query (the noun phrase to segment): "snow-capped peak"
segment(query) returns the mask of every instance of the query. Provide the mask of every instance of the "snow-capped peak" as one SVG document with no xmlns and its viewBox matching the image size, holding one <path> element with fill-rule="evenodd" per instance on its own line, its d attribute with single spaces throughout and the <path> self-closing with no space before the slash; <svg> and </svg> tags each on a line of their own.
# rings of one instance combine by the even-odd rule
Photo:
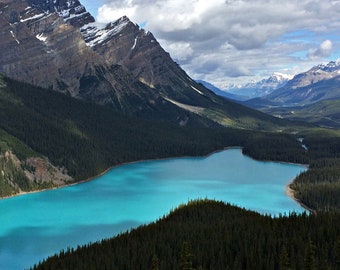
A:
<svg viewBox="0 0 340 270">
<path fill-rule="evenodd" d="M 340 59 L 335 60 L 337 61 L 331 61 L 328 63 L 323 63 L 316 66 L 311 69 L 311 71 L 316 72 L 322 72 L 331 73 L 335 71 L 337 72 L 340 68 Z"/>
<path fill-rule="evenodd" d="M 92 23 L 85 25 L 81 28 L 81 32 L 88 46 L 93 47 L 97 45 L 101 44 L 118 34 L 131 22 L 126 16 L 124 16 L 114 22 L 111 22 L 105 25 L 96 23 Z"/>
<path fill-rule="evenodd" d="M 290 80 L 295 76 L 293 75 L 276 72 L 269 77 L 258 81 L 253 80 L 247 83 L 239 85 L 230 85 L 224 88 L 224 90 L 233 94 L 239 95 L 246 96 L 250 98 L 258 97 L 266 95 L 283 86 Z"/>
<path fill-rule="evenodd" d="M 278 82 L 281 81 L 285 81 L 290 80 L 295 76 L 290 74 L 285 74 L 277 72 L 274 72 L 271 76 L 271 78 L 275 78 Z"/>
</svg>

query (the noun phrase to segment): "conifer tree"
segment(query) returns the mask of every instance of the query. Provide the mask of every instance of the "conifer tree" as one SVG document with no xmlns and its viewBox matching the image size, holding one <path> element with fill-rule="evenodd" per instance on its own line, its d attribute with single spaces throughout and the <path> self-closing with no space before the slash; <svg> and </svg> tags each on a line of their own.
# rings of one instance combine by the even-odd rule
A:
<svg viewBox="0 0 340 270">
<path fill-rule="evenodd" d="M 339 236 L 336 242 L 335 251 L 335 268 L 336 270 L 340 270 L 340 238 Z"/>
<path fill-rule="evenodd" d="M 305 270 L 317 270 L 316 263 L 315 250 L 315 246 L 311 239 L 309 239 L 306 249 L 305 258 Z"/>
<path fill-rule="evenodd" d="M 159 270 L 159 261 L 158 257 L 154 254 L 152 258 L 151 265 L 151 270 Z"/>
<path fill-rule="evenodd" d="M 180 258 L 179 267 L 180 265 L 180 270 L 193 270 L 192 265 L 192 257 L 193 257 L 191 253 L 191 249 L 189 243 L 185 241 L 186 242 L 183 242 Z"/>
<path fill-rule="evenodd" d="M 285 244 L 281 249 L 280 254 L 279 269 L 282 270 L 288 270 L 292 269 L 291 267 L 290 260 Z"/>
</svg>

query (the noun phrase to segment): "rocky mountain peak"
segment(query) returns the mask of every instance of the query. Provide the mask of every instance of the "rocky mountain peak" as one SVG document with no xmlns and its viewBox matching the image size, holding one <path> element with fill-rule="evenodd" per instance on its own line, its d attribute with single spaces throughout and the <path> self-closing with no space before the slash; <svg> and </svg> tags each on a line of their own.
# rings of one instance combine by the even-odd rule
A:
<svg viewBox="0 0 340 270">
<path fill-rule="evenodd" d="M 202 92 L 209 96 L 209 91 L 205 92 L 207 89 L 200 91 L 192 90 L 201 88 L 172 60 L 169 54 L 161 46 L 157 41 L 153 34 L 141 28 L 125 16 L 113 22 L 105 25 L 91 24 L 83 26 L 81 32 L 87 45 L 104 58 L 108 65 L 117 64 L 122 66 L 141 82 L 151 88 L 157 89 L 159 94 L 164 97 L 171 96 L 177 93 L 177 97 L 176 101 L 195 104 L 197 100 L 202 100 Z M 193 92 L 198 94 L 197 99 L 192 97 Z M 180 101 L 178 97 L 181 97 Z"/>
<path fill-rule="evenodd" d="M 340 59 L 336 60 L 338 61 L 332 61 L 326 64 L 320 64 L 312 68 L 311 71 L 320 71 L 328 73 L 332 73 L 332 72 L 340 70 Z"/>
<path fill-rule="evenodd" d="M 274 72 L 267 80 L 267 81 L 280 82 L 287 82 L 287 81 L 292 79 L 295 76 L 293 75 L 285 74 L 277 72 Z"/>
<path fill-rule="evenodd" d="M 77 0 L 27 0 L 29 7 L 35 8 L 44 13 L 50 13 L 57 12 L 64 20 L 68 22 L 74 26 L 80 27 L 84 25 L 95 21 L 91 14 L 87 11 L 85 7 Z"/>
<path fill-rule="evenodd" d="M 333 79 L 340 79 L 340 62 L 338 61 L 332 61 L 326 64 L 320 64 L 316 66 L 305 72 L 299 74 L 294 77 L 290 82 L 290 88 L 295 89 L 308 86 L 316 83 L 321 81 Z"/>
<path fill-rule="evenodd" d="M 132 26 L 132 28 L 136 27 L 136 25 L 129 20 L 126 16 L 123 17 L 113 22 L 111 22 L 107 24 L 96 23 L 92 23 L 85 25 L 81 28 L 81 32 L 87 45 L 90 47 L 95 47 L 104 43 L 115 37 L 117 35 L 122 31 L 123 31 L 125 27 Z"/>
<path fill-rule="evenodd" d="M 15 0 L 4 3 L 4 0 L 0 0 L 0 73 L 12 78 L 39 86 L 70 94 L 72 96 L 76 97 L 80 96 L 80 79 L 91 71 L 94 63 L 98 66 L 106 65 L 96 53 L 87 47 L 80 33 L 79 28 L 68 23 L 57 11 L 53 11 L 53 9 L 62 10 L 57 7 L 63 7 L 59 1 L 54 1 L 53 4 L 60 6 L 51 6 L 51 1 L 31 1 Z M 73 4 L 78 5 L 79 1 L 74 1 Z M 70 10 L 75 8 L 69 4 Z"/>
</svg>

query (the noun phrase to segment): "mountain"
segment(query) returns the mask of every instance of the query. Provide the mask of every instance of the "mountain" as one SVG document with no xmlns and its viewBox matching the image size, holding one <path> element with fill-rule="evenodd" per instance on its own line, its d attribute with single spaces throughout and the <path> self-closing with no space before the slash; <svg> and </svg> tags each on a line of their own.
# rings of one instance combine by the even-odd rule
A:
<svg viewBox="0 0 340 270">
<path fill-rule="evenodd" d="M 141 78 L 137 78 L 130 70 L 119 64 L 120 60 L 111 58 L 107 59 L 94 50 L 84 39 L 79 28 L 86 23 L 93 22 L 93 18 L 89 17 L 84 7 L 80 5 L 78 1 L 16 1 L 0 0 L 1 15 L 0 20 L 0 73 L 12 78 L 35 85 L 57 91 L 80 99 L 93 101 L 99 104 L 111 106 L 125 113 L 149 118 L 156 117 L 172 122 L 189 125 L 197 120 L 199 124 L 213 125 L 211 120 L 198 120 L 199 116 L 194 115 L 171 101 L 179 101 L 174 94 L 185 89 L 192 96 L 196 96 L 196 100 L 205 99 L 200 97 L 203 92 L 210 96 L 209 90 L 203 89 L 191 82 L 188 77 L 182 81 L 185 74 L 169 57 L 164 61 L 170 61 L 171 67 L 183 75 L 178 79 L 175 89 L 166 85 L 171 95 L 162 94 L 159 90 L 149 86 Z M 125 33 L 130 34 L 124 42 L 134 41 L 136 33 L 145 33 L 125 18 L 105 27 L 99 34 L 103 34 L 99 39 L 107 35 L 106 30 L 111 29 L 106 41 L 111 41 Z M 162 54 L 166 56 L 158 44 L 161 55 L 155 61 L 161 69 L 165 66 L 161 60 Z M 123 51 L 116 52 L 122 57 Z M 144 63 L 140 63 L 141 69 L 150 67 L 142 67 Z M 189 104 L 201 105 L 205 102 Z M 128 45 L 121 42 L 122 48 Z M 139 54 L 143 55 L 143 50 L 139 50 Z M 209 105 L 215 101 L 209 100 Z M 188 101 L 191 97 L 185 96 Z M 81 13 L 76 15 L 76 10 Z M 168 78 L 176 77 L 177 74 Z M 103 43 L 101 47 L 103 51 Z"/>
<path fill-rule="evenodd" d="M 170 99 L 174 98 L 178 102 L 182 102 L 189 105 L 204 106 L 212 102 L 219 102 L 215 95 L 206 89 L 202 87 L 195 82 L 173 61 L 168 53 L 164 51 L 153 35 L 132 22 L 127 17 L 123 17 L 115 22 L 107 24 L 104 28 L 99 28 L 95 25 L 87 25 L 82 28 L 82 34 L 88 46 L 103 57 L 109 65 L 114 63 L 120 65 L 133 74 L 133 76 L 146 85 L 160 93 L 164 97 Z"/>
<path fill-rule="evenodd" d="M 303 73 L 298 74 L 283 87 L 266 96 L 248 101 L 245 104 L 251 107 L 258 108 L 270 106 L 301 106 L 315 103 L 322 100 L 332 99 L 336 99 L 340 98 L 340 89 L 339 85 L 340 77 L 340 61 L 332 61 L 327 64 L 320 64 Z"/>
<path fill-rule="evenodd" d="M 59 15 L 67 11 L 51 12 L 51 6 L 46 4 L 53 1 L 16 1 L 1 0 L 0 5 L 1 15 L 0 20 L 1 34 L 0 45 L 1 49 L 0 56 L 0 72 L 12 78 L 46 88 L 52 89 L 76 97 L 80 96 L 81 89 L 80 82 L 84 76 L 92 72 L 96 63 L 98 67 L 103 65 L 100 60 L 86 45 L 82 37 L 77 28 L 68 23 Z M 55 8 L 60 11 L 60 6 Z"/>
<path fill-rule="evenodd" d="M 259 97 L 270 94 L 277 89 L 283 87 L 293 76 L 280 73 L 273 73 L 269 78 L 258 81 L 253 81 L 245 84 L 237 85 L 227 85 L 223 90 L 229 93 L 240 96 L 244 96 L 248 99 Z M 243 99 L 238 99 L 241 100 Z"/>
<path fill-rule="evenodd" d="M 229 99 L 236 100 L 246 100 L 249 98 L 245 96 L 241 96 L 224 91 L 212 84 L 208 82 L 201 80 L 197 80 L 195 81 L 201 84 L 205 87 L 214 92 L 216 95 L 224 97 Z"/>
<path fill-rule="evenodd" d="M 0 0 L 0 73 L 16 80 L 63 93 L 72 97 L 111 107 L 126 114 L 148 119 L 168 122 L 183 126 L 216 126 L 220 125 L 254 129 L 273 128 L 273 124 L 280 126 L 277 120 L 221 98 L 208 89 L 192 80 L 159 44 L 153 35 L 130 21 L 127 17 L 123 17 L 112 23 L 101 25 L 93 22 L 93 18 L 78 1 L 30 0 Z"/>
</svg>

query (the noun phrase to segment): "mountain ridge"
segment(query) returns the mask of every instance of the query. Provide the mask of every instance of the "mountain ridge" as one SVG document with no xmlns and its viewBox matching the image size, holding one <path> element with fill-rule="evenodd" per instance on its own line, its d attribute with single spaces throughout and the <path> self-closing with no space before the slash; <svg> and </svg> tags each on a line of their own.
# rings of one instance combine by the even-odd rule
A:
<svg viewBox="0 0 340 270">
<path fill-rule="evenodd" d="M 311 68 L 308 71 L 295 75 L 293 79 L 287 82 L 287 83 L 284 87 L 280 88 L 268 95 L 244 102 L 244 104 L 254 108 L 258 108 L 272 106 L 302 106 L 311 104 L 328 99 L 336 99 L 340 98 L 340 87 L 338 87 L 340 79 L 340 61 L 332 61 L 327 64 L 320 64 Z"/>
</svg>

